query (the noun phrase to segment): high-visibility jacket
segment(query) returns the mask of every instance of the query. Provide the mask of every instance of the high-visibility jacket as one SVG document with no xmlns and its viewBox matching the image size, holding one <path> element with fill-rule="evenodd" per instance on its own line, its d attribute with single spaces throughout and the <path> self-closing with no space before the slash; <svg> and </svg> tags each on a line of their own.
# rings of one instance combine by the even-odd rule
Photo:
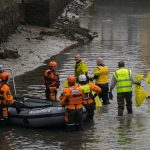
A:
<svg viewBox="0 0 150 150">
<path fill-rule="evenodd" d="M 63 92 L 60 97 L 60 101 L 61 105 L 65 106 L 69 109 L 81 109 L 83 106 L 83 92 L 81 88 L 82 87 L 76 86 L 70 86 L 72 87 L 64 88 Z"/>
<path fill-rule="evenodd" d="M 0 118 L 4 118 L 2 117 L 7 118 L 8 118 L 8 115 L 7 104 L 13 104 L 14 102 L 13 97 L 10 91 L 9 85 L 6 83 L 1 83 L 0 86 Z"/>
<path fill-rule="evenodd" d="M 89 104 L 93 103 L 93 98 L 92 100 L 93 96 L 92 91 L 96 92 L 98 95 L 101 91 L 101 88 L 92 83 L 84 85 L 81 85 L 81 87 L 84 93 L 83 100 L 83 104 Z"/>
<path fill-rule="evenodd" d="M 75 76 L 78 77 L 82 74 L 83 74 L 87 75 L 88 71 L 88 68 L 86 64 L 82 61 L 81 61 L 75 64 Z"/>
<path fill-rule="evenodd" d="M 45 85 L 48 85 L 50 87 L 57 87 L 58 89 L 59 85 L 59 75 L 56 74 L 56 72 L 50 69 L 47 69 L 44 74 Z"/>
<path fill-rule="evenodd" d="M 119 69 L 115 72 L 113 72 L 113 75 L 116 80 L 116 83 L 117 93 L 127 92 L 131 92 L 132 90 L 132 71 L 125 68 L 120 68 L 122 69 Z"/>
<path fill-rule="evenodd" d="M 108 66 L 98 66 L 98 67 L 94 69 L 94 77 L 95 75 L 99 77 L 96 79 L 95 80 L 95 84 L 104 84 L 108 83 L 109 75 L 109 70 Z"/>
</svg>

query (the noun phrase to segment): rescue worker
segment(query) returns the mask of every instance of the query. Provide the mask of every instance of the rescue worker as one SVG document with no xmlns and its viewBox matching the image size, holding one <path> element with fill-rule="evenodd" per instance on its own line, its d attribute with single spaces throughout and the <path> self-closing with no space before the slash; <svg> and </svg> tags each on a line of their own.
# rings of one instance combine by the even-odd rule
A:
<svg viewBox="0 0 150 150">
<path fill-rule="evenodd" d="M 87 112 L 87 116 L 86 121 L 89 122 L 93 122 L 94 112 L 95 108 L 95 104 L 94 97 L 101 92 L 101 88 L 100 88 L 94 84 L 92 83 L 88 83 L 87 81 L 87 77 L 83 74 L 79 76 L 79 84 L 80 84 L 82 89 L 84 93 L 83 100 L 83 104 Z M 93 97 L 92 91 L 96 92 L 95 93 Z"/>
<path fill-rule="evenodd" d="M 0 74 L 0 80 L 1 78 L 0 85 L 0 124 L 4 124 L 6 123 L 7 125 L 8 121 L 8 111 L 7 107 L 10 105 L 11 106 L 13 106 L 17 108 L 17 110 L 19 110 L 19 106 L 17 104 L 13 99 L 13 97 L 10 91 L 10 88 L 7 82 L 9 77 L 9 73 L 5 72 L 4 72 Z"/>
<path fill-rule="evenodd" d="M 46 95 L 46 99 L 50 100 L 51 101 L 56 101 L 57 99 L 57 89 L 58 89 L 60 84 L 59 77 L 59 76 L 56 71 L 57 67 L 57 63 L 56 62 L 52 60 L 53 61 L 51 61 L 48 63 L 49 69 L 46 70 L 44 74 L 44 78 L 46 89 L 45 91 Z"/>
<path fill-rule="evenodd" d="M 60 101 L 61 105 L 66 107 L 65 119 L 66 125 L 66 130 L 68 131 L 72 131 L 76 129 L 78 130 L 82 130 L 83 116 L 83 92 L 80 86 L 76 85 L 75 86 L 76 80 L 75 76 L 70 75 L 67 79 L 69 87 L 65 88 L 64 88 L 63 92 L 60 97 Z"/>
<path fill-rule="evenodd" d="M 75 67 L 75 76 L 77 80 L 78 83 L 78 79 L 79 75 L 84 74 L 87 76 L 88 76 L 88 68 L 84 61 L 81 60 L 80 55 L 81 54 L 76 54 L 74 57 L 76 62 Z"/>
<path fill-rule="evenodd" d="M 102 90 L 103 91 L 99 94 L 99 98 L 101 98 L 103 102 L 104 105 L 110 104 L 109 99 L 109 95 L 108 97 L 109 91 L 109 70 L 108 66 L 104 65 L 103 60 L 103 58 L 99 57 L 96 60 L 97 66 L 94 70 L 93 73 L 94 75 L 92 79 L 93 79 L 95 80 L 95 84 L 101 88 Z"/>
<path fill-rule="evenodd" d="M 111 82 L 109 95 L 110 99 L 113 99 L 112 91 L 116 84 L 117 94 L 118 111 L 118 116 L 122 116 L 123 114 L 125 102 L 126 100 L 126 106 L 128 113 L 128 114 L 132 114 L 133 110 L 132 112 L 132 84 L 135 84 L 140 85 L 140 83 L 135 82 L 133 79 L 132 74 L 132 70 L 125 68 L 125 64 L 124 61 L 119 61 L 118 63 L 118 67 L 119 69 L 114 72 L 113 73 L 112 79 Z"/>
</svg>

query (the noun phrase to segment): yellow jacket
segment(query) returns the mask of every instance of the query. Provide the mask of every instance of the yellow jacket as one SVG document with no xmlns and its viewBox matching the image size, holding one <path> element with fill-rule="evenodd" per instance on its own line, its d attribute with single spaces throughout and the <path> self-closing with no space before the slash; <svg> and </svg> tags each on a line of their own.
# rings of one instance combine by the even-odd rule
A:
<svg viewBox="0 0 150 150">
<path fill-rule="evenodd" d="M 99 77 L 96 79 L 95 80 L 95 84 L 104 84 L 108 83 L 109 75 L 109 70 L 108 66 L 98 66 L 98 67 L 94 69 L 94 77 L 95 75 Z"/>
<path fill-rule="evenodd" d="M 117 93 L 130 92 L 132 91 L 132 70 L 129 70 L 125 68 L 121 68 L 119 69 L 115 72 L 113 72 L 113 75 L 117 82 L 116 81 Z"/>
<path fill-rule="evenodd" d="M 86 64 L 82 61 L 81 61 L 75 64 L 75 76 L 78 77 L 82 74 L 83 74 L 87 75 L 88 71 L 88 68 Z"/>
</svg>

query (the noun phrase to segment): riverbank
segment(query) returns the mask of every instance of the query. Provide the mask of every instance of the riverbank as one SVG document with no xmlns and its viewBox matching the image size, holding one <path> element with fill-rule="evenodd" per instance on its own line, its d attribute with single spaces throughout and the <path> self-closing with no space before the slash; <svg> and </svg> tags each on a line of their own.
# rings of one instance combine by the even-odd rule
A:
<svg viewBox="0 0 150 150">
<path fill-rule="evenodd" d="M 82 35 L 81 30 L 79 34 L 74 33 L 79 31 L 77 29 L 84 30 L 78 26 L 74 25 L 76 24 L 76 20 L 81 12 L 82 9 L 82 11 L 86 8 L 92 3 L 88 0 L 82 2 L 79 0 L 75 0 L 69 5 L 68 5 L 62 14 L 58 19 L 56 22 L 56 28 L 48 28 L 35 26 L 27 25 L 21 25 L 17 28 L 16 33 L 12 35 L 9 37 L 7 42 L 1 44 L 0 47 L 0 51 L 9 51 L 13 52 L 17 54 L 16 58 L 7 58 L 11 55 L 9 54 L 6 55 L 9 56 L 3 59 L 0 59 L 0 64 L 1 64 L 6 68 L 12 68 L 14 73 L 14 76 L 20 75 L 28 71 L 30 71 L 36 68 L 44 63 L 44 60 L 52 58 L 50 57 L 54 55 L 55 55 L 68 48 L 71 48 L 79 45 L 79 43 L 84 44 L 85 38 L 90 38 L 86 36 L 90 34 L 88 30 L 86 31 L 87 35 Z M 65 28 L 65 30 L 62 30 L 65 24 L 66 27 L 66 21 L 60 21 L 64 17 L 69 19 L 67 26 L 67 28 L 69 23 L 69 30 Z M 76 4 L 76 5 L 79 9 L 73 12 L 72 11 L 71 7 Z M 60 24 L 58 26 L 58 22 L 61 22 L 61 27 Z M 70 28 L 70 24 L 73 24 L 73 28 L 72 25 Z"/>
<path fill-rule="evenodd" d="M 1 44 L 1 48 L 4 49 L 8 49 L 14 51 L 18 50 L 19 58 L 12 59 L 10 58 L 1 59 L 0 62 L 4 67 L 5 68 L 12 68 L 15 76 L 34 69 L 43 64 L 43 61 L 50 58 L 52 56 L 57 54 L 63 50 L 67 47 L 69 47 L 72 45 L 76 45 L 77 43 L 78 42 L 69 40 L 62 35 L 61 37 L 59 34 L 59 37 L 55 36 L 48 36 L 44 35 L 40 36 L 40 32 L 42 31 L 46 31 L 47 32 L 51 30 L 49 28 L 45 28 L 32 26 L 26 25 L 28 26 L 20 26 L 16 32 L 16 33 L 9 37 L 8 42 L 6 43 Z"/>
</svg>

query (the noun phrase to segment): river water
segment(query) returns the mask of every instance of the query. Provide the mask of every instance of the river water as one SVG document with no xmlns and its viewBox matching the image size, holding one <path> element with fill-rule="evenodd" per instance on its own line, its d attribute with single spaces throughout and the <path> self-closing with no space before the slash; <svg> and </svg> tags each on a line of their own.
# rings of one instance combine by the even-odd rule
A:
<svg viewBox="0 0 150 150">
<path fill-rule="evenodd" d="M 70 50 L 62 52 L 52 58 L 58 60 L 58 71 L 60 75 L 61 83 L 60 91 L 62 91 L 62 85 L 68 74 L 73 74 L 75 62 L 73 56 L 76 52 L 80 53 L 82 58 L 87 64 L 89 67 L 89 72 L 92 73 L 93 68 L 96 67 L 95 59 L 97 55 L 104 58 L 104 62 L 109 66 L 111 74 L 117 69 L 117 62 L 120 60 L 124 60 L 127 67 L 132 69 L 134 75 L 141 73 L 145 75 L 148 70 L 150 70 L 150 47 L 149 43 L 150 37 L 150 4 L 148 1 L 136 2 L 136 0 L 129 3 L 123 3 L 123 1 L 118 2 L 117 0 L 113 2 L 100 2 L 100 0 L 95 0 L 93 6 L 87 9 L 85 13 L 81 15 L 80 20 L 82 26 L 88 28 L 93 31 L 97 32 L 100 35 L 87 45 Z M 129 116 L 125 109 L 123 117 L 117 117 L 117 107 L 115 90 L 113 90 L 114 99 L 109 106 L 104 107 L 100 110 L 96 110 L 95 115 L 95 123 L 91 126 L 86 125 L 84 130 L 80 132 L 67 133 L 62 129 L 47 128 L 41 129 L 30 129 L 19 127 L 10 127 L 0 130 L 0 150 L 7 150 L 13 149 L 18 150 L 38 150 L 42 149 L 51 150 L 80 150 L 84 149 L 91 150 L 140 150 L 138 149 L 148 150 L 150 146 L 149 140 L 150 138 L 150 104 L 148 100 L 143 103 L 141 107 L 137 108 L 134 103 L 134 96 L 133 99 L 133 115 Z M 18 95 L 27 95 L 40 97 L 44 97 L 43 73 L 46 68 L 47 60 L 44 65 L 34 70 L 16 78 L 16 87 Z M 143 80 L 142 85 L 146 89 L 145 83 Z"/>
</svg>

